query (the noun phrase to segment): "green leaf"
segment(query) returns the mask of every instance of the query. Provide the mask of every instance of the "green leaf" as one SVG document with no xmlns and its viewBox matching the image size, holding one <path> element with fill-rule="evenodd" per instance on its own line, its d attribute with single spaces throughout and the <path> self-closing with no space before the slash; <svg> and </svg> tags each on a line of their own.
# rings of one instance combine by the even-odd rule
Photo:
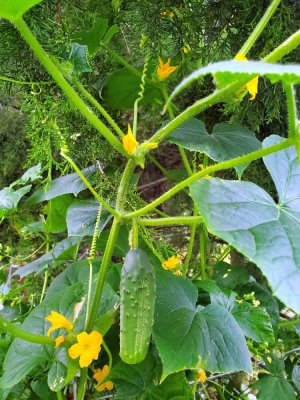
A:
<svg viewBox="0 0 300 400">
<path fill-rule="evenodd" d="M 211 179 L 202 179 L 192 184 L 190 188 L 191 195 L 204 219 L 206 226 L 211 233 L 221 238 L 229 243 L 259 267 L 267 278 L 276 296 L 296 312 L 300 312 L 300 294 L 298 289 L 300 284 L 300 250 L 298 244 L 300 233 L 300 168 L 297 162 L 297 155 L 293 147 L 265 157 L 264 161 L 274 176 L 281 167 L 283 172 L 273 178 L 278 191 L 280 201 L 278 206 L 265 191 L 256 185 L 246 182 L 227 181 L 215 178 Z M 265 140 L 264 146 L 277 143 L 283 139 L 273 136 Z"/>
<path fill-rule="evenodd" d="M 140 90 L 141 77 L 132 73 L 126 69 L 116 70 L 103 81 L 99 91 L 100 94 L 104 99 L 109 108 L 119 110 L 132 108 Z M 154 103 L 155 99 L 161 97 L 160 91 L 153 85 L 146 84 L 145 89 L 144 96 L 140 103 L 142 105 Z"/>
<path fill-rule="evenodd" d="M 173 131 L 169 138 L 169 141 L 189 150 L 204 153 L 210 158 L 216 161 L 220 162 L 235 158 L 257 150 L 261 148 L 261 143 L 249 129 L 236 123 L 232 124 L 220 123 L 215 125 L 211 134 L 208 133 L 204 124 L 202 121 L 195 118 L 191 118 L 179 127 Z M 247 165 L 244 164 L 236 167 L 237 172 L 240 178 Z"/>
<path fill-rule="evenodd" d="M 300 367 L 299 365 L 295 365 L 293 368 L 292 375 L 292 380 L 294 384 L 297 388 L 300 393 Z"/>
<path fill-rule="evenodd" d="M 47 377 L 43 377 L 41 378 L 32 380 L 30 384 L 33 391 L 38 397 L 39 398 L 43 400 L 53 400 L 57 399 L 55 393 L 51 392 L 51 391 L 48 386 L 47 381 Z"/>
<path fill-rule="evenodd" d="M 119 31 L 119 29 L 117 25 L 112 25 L 105 34 L 102 40 L 103 44 L 108 45 L 108 44 L 114 35 L 116 35 Z"/>
<path fill-rule="evenodd" d="M 48 385 L 51 390 L 55 392 L 57 392 L 62 389 L 65 385 L 65 377 L 67 372 L 67 368 L 66 367 L 61 361 L 57 360 L 55 360 L 52 364 L 50 369 L 48 373 Z"/>
<path fill-rule="evenodd" d="M 218 372 L 251 371 L 250 355 L 246 345 L 245 339 L 237 323 L 229 312 L 224 308 L 216 304 L 212 304 L 202 309 L 196 307 L 197 291 L 191 282 L 168 273 L 157 273 L 157 291 L 154 330 L 154 339 L 162 361 L 163 367 L 162 380 L 166 378 L 169 374 L 190 368 L 196 368 L 200 367 L 211 372 Z"/>
<path fill-rule="evenodd" d="M 32 185 L 28 185 L 15 191 L 10 187 L 3 188 L 0 192 L 0 218 L 7 214 L 9 211 L 14 210 L 17 206 L 21 198 L 30 191 Z"/>
<path fill-rule="evenodd" d="M 88 199 L 86 200 L 79 200 L 74 202 L 69 208 L 67 214 L 67 218 L 68 236 L 92 236 L 94 232 L 96 220 L 99 209 L 99 202 L 94 199 Z M 98 232 L 101 233 L 105 227 L 112 217 L 112 215 L 103 207 Z"/>
<path fill-rule="evenodd" d="M 17 268 L 13 274 L 13 276 L 18 275 L 21 279 L 26 276 L 34 272 L 38 272 L 41 273 L 45 269 L 42 267 L 48 267 L 49 265 L 58 261 L 67 260 L 73 260 L 76 256 L 76 247 L 80 241 L 80 237 L 72 237 L 63 240 L 55 245 L 52 250 L 32 262 L 25 265 Z"/>
<path fill-rule="evenodd" d="M 253 292 L 256 300 L 260 300 L 260 307 L 262 307 L 266 310 L 270 317 L 272 322 L 273 330 L 278 330 L 279 314 L 279 307 L 277 301 L 272 294 L 267 288 L 260 284 L 256 282 L 249 282 L 242 286 L 238 287 L 238 292 L 241 296 L 249 294 Z"/>
<path fill-rule="evenodd" d="M 97 17 L 91 29 L 80 31 L 73 36 L 74 40 L 81 45 L 87 45 L 89 53 L 92 57 L 94 55 L 100 50 L 100 43 L 108 27 L 108 19 L 99 17 Z"/>
<path fill-rule="evenodd" d="M 53 180 L 50 184 L 46 191 L 42 188 L 38 189 L 28 200 L 26 204 L 29 206 L 39 203 L 39 202 L 48 201 L 54 198 L 68 193 L 76 195 L 87 188 L 80 178 L 75 172 L 71 174 L 67 175 Z M 96 171 L 96 166 L 92 166 L 81 171 L 88 180 Z"/>
<path fill-rule="evenodd" d="M 169 400 L 194 400 L 194 395 L 191 387 L 186 377 L 184 372 L 178 372 L 180 373 L 173 374 L 167 377 L 162 384 L 156 386 L 149 390 L 150 393 L 147 395 L 146 400 L 168 399 Z"/>
<path fill-rule="evenodd" d="M 255 382 L 253 386 L 259 391 L 257 398 L 259 400 L 272 400 L 276 399 L 285 400 L 296 400 L 296 398 L 293 387 L 289 383 L 288 381 L 283 378 L 272 376 L 267 376 L 262 378 Z"/>
<path fill-rule="evenodd" d="M 0 388 L 5 389 L 14 386 L 32 371 L 36 367 L 44 363 L 48 363 L 54 356 L 55 352 L 54 348 L 21 340 L 22 339 L 14 339 L 6 355 L 3 367 L 4 373 L 0 380 Z M 74 306 L 81 299 L 82 293 L 73 287 L 68 288 L 58 296 L 52 296 L 47 302 L 39 305 L 30 313 L 21 326 L 22 329 L 41 335 L 46 335 L 50 324 L 46 322 L 44 318 L 50 314 L 51 310 L 55 310 L 68 318 L 73 316 Z M 77 286 L 82 284 L 78 282 Z"/>
<path fill-rule="evenodd" d="M 37 164 L 37 165 L 30 168 L 22 175 L 22 177 L 17 180 L 10 185 L 10 187 L 15 187 L 13 186 L 24 184 L 30 181 L 33 182 L 41 178 L 41 164 Z"/>
<path fill-rule="evenodd" d="M 222 288 L 234 289 L 237 285 L 244 284 L 248 282 L 250 277 L 249 272 L 242 266 L 235 266 L 224 262 L 220 262 L 215 264 L 213 268 L 213 273 L 212 277 L 218 285 Z"/>
<path fill-rule="evenodd" d="M 81 45 L 77 43 L 72 43 L 71 52 L 70 50 L 69 59 L 73 65 L 73 71 L 75 74 L 79 74 L 85 72 L 91 72 L 92 70 L 88 60 L 88 47 L 85 45 Z"/>
<path fill-rule="evenodd" d="M 66 194 L 55 198 L 50 201 L 45 208 L 45 213 L 47 214 L 47 218 L 45 222 L 45 227 L 47 232 L 56 233 L 64 232 L 67 227 L 66 218 L 68 209 L 70 205 L 74 201 L 74 197 L 70 194 Z"/>
<path fill-rule="evenodd" d="M 240 304 L 236 304 L 232 311 L 234 317 L 242 330 L 247 337 L 258 342 L 274 342 L 274 335 L 271 321 L 270 317 L 266 311 L 260 307 L 255 307 L 245 301 L 244 303 Z"/>
<path fill-rule="evenodd" d="M 22 17 L 22 15 L 32 7 L 37 4 L 41 2 L 43 0 L 0 0 L 0 18 L 4 18 L 13 21 Z"/>
<path fill-rule="evenodd" d="M 281 377 L 284 378 L 285 376 L 285 364 L 283 360 L 275 355 L 270 353 L 269 355 L 264 357 L 265 365 L 266 368 L 269 373 L 275 376 Z M 271 363 L 270 361 L 271 358 Z"/>
<path fill-rule="evenodd" d="M 292 64 L 280 65 L 282 64 L 274 64 L 258 61 L 260 62 L 252 61 L 245 62 L 232 60 L 230 61 L 224 61 L 210 64 L 195 71 L 182 81 L 173 91 L 168 100 L 168 103 L 184 89 L 203 76 L 210 74 L 215 75 L 218 80 L 219 76 L 223 85 L 225 85 L 241 79 L 249 77 L 249 80 L 253 79 L 256 75 L 265 76 L 273 83 L 281 80 L 285 83 L 292 84 L 300 82 L 300 66 Z"/>
</svg>

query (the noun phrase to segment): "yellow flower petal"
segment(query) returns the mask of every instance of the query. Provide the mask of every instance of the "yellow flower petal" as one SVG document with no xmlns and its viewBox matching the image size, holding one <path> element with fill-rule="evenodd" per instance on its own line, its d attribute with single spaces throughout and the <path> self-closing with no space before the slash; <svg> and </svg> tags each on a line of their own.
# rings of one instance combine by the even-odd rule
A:
<svg viewBox="0 0 300 400">
<path fill-rule="evenodd" d="M 63 336 L 58 336 L 55 340 L 55 348 L 57 348 L 65 341 L 65 337 Z"/>
<path fill-rule="evenodd" d="M 73 328 L 73 324 L 67 319 L 62 315 L 52 310 L 50 314 L 46 318 L 45 316 L 45 320 L 49 321 L 52 325 L 48 330 L 47 332 L 47 336 L 51 336 L 50 335 L 54 330 L 59 329 L 65 329 L 68 331 L 69 331 Z"/>
<path fill-rule="evenodd" d="M 130 154 L 134 153 L 134 152 L 138 146 L 138 143 L 133 135 L 130 125 L 128 123 L 128 133 L 122 138 L 123 146 L 123 147 L 128 154 Z"/>
<path fill-rule="evenodd" d="M 166 63 L 164 63 L 160 58 L 159 62 L 159 66 L 157 69 L 157 75 L 160 81 L 162 81 L 168 78 L 178 67 L 179 66 L 175 66 L 171 67 L 170 64 L 171 60 L 170 57 Z"/>
<path fill-rule="evenodd" d="M 200 382 L 204 382 L 208 379 L 207 378 L 206 374 L 204 370 L 199 370 L 197 371 L 198 373 L 198 381 Z"/>
<path fill-rule="evenodd" d="M 258 92 L 258 79 L 259 77 L 258 76 L 256 77 L 250 81 L 237 92 L 237 95 L 240 95 L 245 89 L 246 88 L 251 96 L 250 99 L 250 100 L 254 100 L 255 99 Z M 239 61 L 248 61 L 247 57 L 244 55 L 240 53 L 234 57 L 234 60 Z"/>
<path fill-rule="evenodd" d="M 180 257 L 171 256 L 170 258 L 162 263 L 162 267 L 166 270 L 175 270 L 178 265 L 180 261 Z"/>
<path fill-rule="evenodd" d="M 98 331 L 94 331 L 89 334 L 87 332 L 83 332 L 77 335 L 77 343 L 71 346 L 68 351 L 70 357 L 73 359 L 80 357 L 79 362 L 80 367 L 83 368 L 89 366 L 93 360 L 97 360 L 101 349 L 102 340 L 102 336 Z"/>
<path fill-rule="evenodd" d="M 258 79 L 259 77 L 257 76 L 246 84 L 247 89 L 250 94 L 251 95 L 250 100 L 254 100 L 255 99 L 258 92 Z"/>
<path fill-rule="evenodd" d="M 158 143 L 150 142 L 149 143 L 145 143 L 141 144 L 141 148 L 150 149 L 150 150 L 154 149 L 158 147 Z"/>
<path fill-rule="evenodd" d="M 182 276 L 183 275 L 181 271 L 179 270 L 178 270 L 173 273 L 177 276 Z"/>
<path fill-rule="evenodd" d="M 271 364 L 272 362 L 272 358 L 271 357 L 267 357 L 267 361 Z"/>
<path fill-rule="evenodd" d="M 108 381 L 102 384 L 100 384 L 96 386 L 96 390 L 100 392 L 100 391 L 107 390 L 112 390 L 114 386 L 112 382 L 110 381 Z"/>
</svg>

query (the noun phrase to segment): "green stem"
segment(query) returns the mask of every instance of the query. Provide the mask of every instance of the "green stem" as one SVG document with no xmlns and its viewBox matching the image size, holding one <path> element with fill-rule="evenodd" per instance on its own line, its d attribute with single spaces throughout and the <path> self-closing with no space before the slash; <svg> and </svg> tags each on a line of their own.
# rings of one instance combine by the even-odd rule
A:
<svg viewBox="0 0 300 400">
<path fill-rule="evenodd" d="M 296 138 L 297 130 L 297 110 L 295 97 L 294 86 L 290 84 L 288 84 L 284 85 L 287 101 L 288 119 L 288 123 L 289 137 L 294 138 Z"/>
<path fill-rule="evenodd" d="M 191 225 L 204 223 L 202 217 L 198 216 L 177 216 L 179 217 L 158 218 L 146 219 L 148 218 L 142 219 L 138 219 L 137 222 L 139 225 L 146 226 L 156 226 L 177 225 Z"/>
<path fill-rule="evenodd" d="M 87 330 L 87 325 L 90 313 L 91 305 L 92 288 L 93 274 L 93 268 L 92 261 L 90 257 L 88 257 L 87 262 L 88 260 L 89 270 L 88 291 L 87 294 L 87 306 L 85 320 L 85 330 Z"/>
<path fill-rule="evenodd" d="M 183 189 L 188 186 L 193 182 L 202 178 L 206 175 L 222 170 L 229 169 L 244 163 L 249 163 L 260 158 L 273 153 L 280 150 L 290 147 L 294 142 L 290 139 L 286 139 L 280 143 L 270 146 L 231 160 L 226 161 L 210 166 L 191 176 L 179 183 L 173 187 L 168 191 L 159 197 L 150 204 L 135 211 L 123 216 L 123 219 L 127 221 L 131 219 L 145 214 L 165 201 Z"/>
<path fill-rule="evenodd" d="M 240 50 L 239 53 L 246 55 L 249 51 L 260 35 L 279 5 L 281 0 L 273 0 L 272 2 L 259 22 L 253 31 Z"/>
<path fill-rule="evenodd" d="M 112 365 L 112 355 L 109 349 L 104 340 L 103 338 L 102 343 L 103 347 L 106 352 L 108 356 L 109 362 L 109 371 L 111 371 Z"/>
<path fill-rule="evenodd" d="M 138 241 L 139 233 L 138 229 L 139 229 L 138 225 L 138 221 L 135 219 L 133 219 L 132 228 L 132 235 L 131 246 L 133 249 L 137 249 L 138 247 Z"/>
<path fill-rule="evenodd" d="M 125 168 L 121 182 L 119 187 L 116 204 L 116 209 L 119 213 L 124 210 L 124 206 L 126 199 L 126 195 L 130 181 L 133 172 L 136 166 L 136 162 L 132 159 L 130 160 L 129 160 Z"/>
<path fill-rule="evenodd" d="M 270 54 L 265 57 L 264 57 L 262 61 L 273 63 L 278 61 L 284 57 L 284 56 L 292 51 L 300 45 L 300 30 L 298 30 L 270 53 Z"/>
<path fill-rule="evenodd" d="M 79 381 L 77 395 L 77 400 L 84 400 L 85 396 L 86 388 L 87 384 L 88 372 L 88 368 L 82 368 L 81 371 L 80 379 Z"/>
<path fill-rule="evenodd" d="M 168 177 L 168 170 L 163 167 L 149 152 L 147 155 L 147 156 L 150 161 L 167 177 Z"/>
<path fill-rule="evenodd" d="M 99 103 L 83 86 L 78 80 L 73 80 L 74 84 L 76 87 L 88 100 L 103 116 L 111 126 L 121 138 L 125 135 L 124 134 L 120 127 L 117 124 L 105 109 Z"/>
<path fill-rule="evenodd" d="M 48 279 L 49 275 L 49 271 L 47 270 L 46 270 L 44 275 L 44 279 L 42 291 L 40 301 L 41 304 L 46 293 Z M 48 253 L 50 248 L 49 237 L 47 234 L 46 245 L 45 252 Z M 46 266 L 48 266 L 47 264 Z"/>
<path fill-rule="evenodd" d="M 27 81 L 23 81 L 15 80 L 15 79 L 3 76 L 0 76 L 0 80 L 9 82 L 22 85 L 48 85 L 53 84 L 54 81 L 43 81 L 37 82 Z"/>
<path fill-rule="evenodd" d="M 200 232 L 200 258 L 201 276 L 202 280 L 205 280 L 206 278 L 206 244 L 207 240 L 206 234 L 206 230 L 204 225 L 202 225 Z"/>
<path fill-rule="evenodd" d="M 61 155 L 72 167 L 90 191 L 95 197 L 99 202 L 101 204 L 115 217 L 119 217 L 119 213 L 108 204 L 95 190 L 86 178 L 82 173 L 73 160 L 62 151 L 61 150 Z"/>
<path fill-rule="evenodd" d="M 64 397 L 61 391 L 60 390 L 56 392 L 57 398 L 59 400 L 63 400 L 64 398 Z"/>
<path fill-rule="evenodd" d="M 142 73 L 134 67 L 128 63 L 125 59 L 113 50 L 108 46 L 102 44 L 101 47 L 107 51 L 112 57 L 135 75 L 139 77 L 143 76 L 142 75 Z"/>
<path fill-rule="evenodd" d="M 55 341 L 49 337 L 32 333 L 24 330 L 22 328 L 18 327 L 1 317 L 0 318 L 0 328 L 18 338 L 29 342 L 36 343 L 44 345 L 49 345 L 53 347 L 54 347 L 55 343 Z"/>
<path fill-rule="evenodd" d="M 20 18 L 20 19 L 14 21 L 14 24 L 41 63 L 61 88 L 69 99 L 79 110 L 92 125 L 104 136 L 115 149 L 125 156 L 128 156 L 122 145 L 116 137 L 112 133 L 92 112 L 83 101 L 72 87 L 66 80 L 57 68 L 48 55 L 44 50 L 31 32 L 24 20 Z"/>
<path fill-rule="evenodd" d="M 117 218 L 114 218 L 109 236 L 103 257 L 101 267 L 98 275 L 98 279 L 96 285 L 93 299 L 88 319 L 86 325 L 86 331 L 91 331 L 93 327 L 97 314 L 98 309 L 100 302 L 104 284 L 105 280 L 106 273 L 110 263 L 113 250 L 119 229 L 120 224 Z"/>
<path fill-rule="evenodd" d="M 192 225 L 189 242 L 188 246 L 187 253 L 184 264 L 182 269 L 183 275 L 188 269 L 188 268 L 192 254 L 193 249 L 194 245 L 197 227 L 197 225 L 196 223 L 192 224 Z M 196 216 L 196 214 L 195 210 L 197 210 L 197 208 L 194 204 L 194 216 Z"/>
<path fill-rule="evenodd" d="M 291 326 L 296 325 L 300 325 L 300 318 L 296 319 L 287 321 L 283 321 L 279 323 L 279 327 L 282 328 L 290 327 Z"/>
</svg>

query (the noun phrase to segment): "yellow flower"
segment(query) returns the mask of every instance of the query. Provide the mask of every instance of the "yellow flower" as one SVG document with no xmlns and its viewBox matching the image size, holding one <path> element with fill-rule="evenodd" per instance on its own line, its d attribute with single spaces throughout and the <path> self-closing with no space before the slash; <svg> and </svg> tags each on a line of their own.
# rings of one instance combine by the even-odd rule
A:
<svg viewBox="0 0 300 400">
<path fill-rule="evenodd" d="M 208 174 L 207 174 L 203 177 L 208 179 L 211 178 L 212 178 L 212 176 Z M 204 165 L 203 164 L 199 164 L 199 168 L 200 170 L 204 169 Z"/>
<path fill-rule="evenodd" d="M 107 381 L 103 383 L 102 383 L 110 372 L 108 365 L 105 365 L 102 370 L 100 369 L 96 369 L 93 376 L 94 378 L 97 382 L 96 390 L 100 392 L 100 391 L 107 390 L 112 390 L 114 386 L 112 382 L 111 381 Z"/>
<path fill-rule="evenodd" d="M 55 340 L 55 348 L 57 348 L 65 341 L 65 337 L 63 336 L 58 336 Z"/>
<path fill-rule="evenodd" d="M 178 276 L 182 276 L 183 275 L 181 271 L 180 270 L 176 270 L 174 273 L 174 275 Z"/>
<path fill-rule="evenodd" d="M 260 305 L 260 301 L 258 300 L 252 300 L 252 303 L 254 307 L 258 307 Z"/>
<path fill-rule="evenodd" d="M 201 370 L 196 371 L 198 372 L 198 381 L 203 383 L 204 382 L 208 379 L 207 378 L 205 371 L 200 369 Z"/>
<path fill-rule="evenodd" d="M 77 335 L 77 343 L 71 346 L 68 350 L 69 356 L 73 359 L 80 357 L 79 362 L 80 367 L 83 368 L 89 366 L 93 360 L 97 360 L 101 349 L 102 340 L 102 336 L 98 331 L 94 331 L 89 334 L 87 332 L 83 332 Z"/>
<path fill-rule="evenodd" d="M 150 142 L 149 143 L 145 143 L 141 144 L 141 148 L 147 149 L 151 149 L 150 150 L 154 149 L 158 147 L 158 143 Z"/>
<path fill-rule="evenodd" d="M 171 59 L 169 58 L 167 62 L 164 64 L 162 60 L 163 59 L 159 59 L 159 66 L 157 69 L 157 74 L 160 81 L 162 81 L 166 79 L 176 70 L 178 66 L 175 66 L 171 67 L 170 65 Z"/>
<path fill-rule="evenodd" d="M 269 354 L 270 352 L 270 350 L 266 349 L 264 351 L 265 354 Z"/>
<path fill-rule="evenodd" d="M 270 365 L 272 362 L 272 358 L 271 357 L 267 357 L 267 361 L 269 362 Z"/>
<path fill-rule="evenodd" d="M 163 12 L 162 10 L 161 15 L 165 17 L 166 16 L 170 16 L 171 18 L 174 17 L 174 13 L 172 11 L 166 10 L 164 11 Z"/>
<path fill-rule="evenodd" d="M 242 91 L 246 88 L 251 96 L 250 99 L 250 100 L 254 100 L 258 92 L 258 78 L 259 78 L 258 76 L 256 77 L 250 81 L 241 89 Z M 240 53 L 238 53 L 234 58 L 234 60 L 239 61 L 248 61 L 247 57 L 244 55 Z"/>
<path fill-rule="evenodd" d="M 172 270 L 177 269 L 178 265 L 180 261 L 180 257 L 171 256 L 168 260 L 167 260 L 162 263 L 162 267 L 166 270 Z"/>
<path fill-rule="evenodd" d="M 52 310 L 50 315 L 49 315 L 44 319 L 48 321 L 53 325 L 48 329 L 47 334 L 47 336 L 51 336 L 50 335 L 54 330 L 59 329 L 65 329 L 68 331 L 69 331 L 73 328 L 73 324 L 67 319 L 62 315 Z"/>
<path fill-rule="evenodd" d="M 133 154 L 138 146 L 138 143 L 133 135 L 130 125 L 128 123 L 128 133 L 122 139 L 123 143 L 123 147 L 128 154 Z"/>
</svg>

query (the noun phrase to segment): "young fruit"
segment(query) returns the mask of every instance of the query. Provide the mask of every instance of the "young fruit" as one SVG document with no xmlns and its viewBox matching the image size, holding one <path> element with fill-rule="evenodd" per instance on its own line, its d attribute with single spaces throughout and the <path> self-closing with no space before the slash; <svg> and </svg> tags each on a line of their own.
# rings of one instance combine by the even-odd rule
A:
<svg viewBox="0 0 300 400">
<path fill-rule="evenodd" d="M 120 319 L 120 356 L 123 361 L 129 364 L 135 364 L 141 362 L 145 357 L 147 353 L 149 345 L 154 317 L 155 299 L 155 271 L 145 252 L 139 249 L 132 249 L 127 254 L 125 258 L 121 276 L 120 293 L 121 298 Z"/>
</svg>

